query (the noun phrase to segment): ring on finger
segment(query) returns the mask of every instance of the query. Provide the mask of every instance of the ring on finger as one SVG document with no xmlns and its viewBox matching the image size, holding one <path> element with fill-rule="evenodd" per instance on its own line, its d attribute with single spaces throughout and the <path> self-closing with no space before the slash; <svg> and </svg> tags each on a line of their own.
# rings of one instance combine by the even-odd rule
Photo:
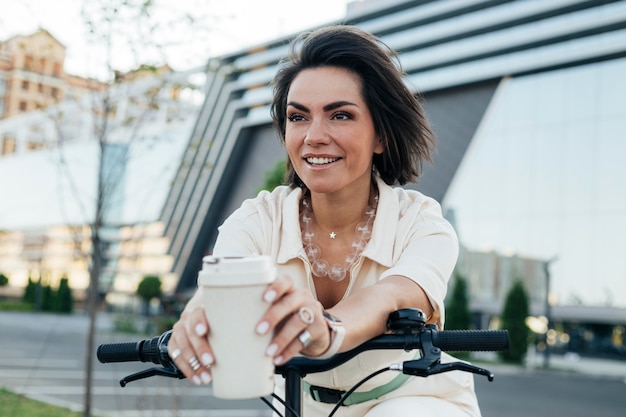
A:
<svg viewBox="0 0 626 417">
<path fill-rule="evenodd" d="M 312 341 L 312 337 L 311 333 L 307 330 L 302 331 L 298 336 L 298 340 L 302 343 L 303 347 L 303 349 L 308 347 L 308 346 Z"/>
<path fill-rule="evenodd" d="M 300 318 L 305 324 L 309 325 L 313 323 L 314 321 L 314 314 L 312 310 L 308 307 L 304 306 L 299 309 L 298 314 Z"/>
<path fill-rule="evenodd" d="M 195 356 L 192 356 L 188 361 L 191 368 L 194 372 L 198 370 L 201 366 L 198 360 Z"/>
<path fill-rule="evenodd" d="M 175 349 L 170 356 L 171 360 L 174 361 L 179 357 L 181 353 L 180 349 Z"/>
</svg>

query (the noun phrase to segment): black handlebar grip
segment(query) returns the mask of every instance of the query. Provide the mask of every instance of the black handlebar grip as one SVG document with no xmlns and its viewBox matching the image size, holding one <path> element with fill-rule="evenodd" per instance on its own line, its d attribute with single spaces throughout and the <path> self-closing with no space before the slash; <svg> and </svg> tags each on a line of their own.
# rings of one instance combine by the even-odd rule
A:
<svg viewBox="0 0 626 417">
<path fill-rule="evenodd" d="M 444 351 L 494 351 L 507 350 L 509 346 L 508 330 L 444 330 L 435 333 L 433 336 L 433 345 Z"/>
<path fill-rule="evenodd" d="M 144 341 L 141 347 L 141 361 L 146 362 L 151 362 L 157 364 L 162 364 L 159 347 L 162 341 L 162 337 L 156 337 Z"/>
<path fill-rule="evenodd" d="M 100 345 L 97 350 L 97 358 L 101 363 L 124 362 L 131 362 L 142 361 L 141 350 L 142 341 L 138 342 L 114 343 Z"/>
</svg>

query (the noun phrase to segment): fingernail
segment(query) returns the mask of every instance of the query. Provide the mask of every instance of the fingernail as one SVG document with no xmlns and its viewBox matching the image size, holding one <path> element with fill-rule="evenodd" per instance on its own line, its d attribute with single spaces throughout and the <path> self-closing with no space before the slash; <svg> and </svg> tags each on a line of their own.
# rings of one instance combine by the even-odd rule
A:
<svg viewBox="0 0 626 417">
<path fill-rule="evenodd" d="M 207 330 L 205 326 L 201 323 L 200 323 L 196 325 L 195 330 L 198 336 L 204 336 Z"/>
<path fill-rule="evenodd" d="M 274 364 L 276 365 L 280 365 L 282 363 L 283 359 L 283 358 L 284 357 L 280 356 L 278 357 L 274 360 Z"/>
<path fill-rule="evenodd" d="M 257 325 L 256 330 L 257 333 L 262 335 L 266 333 L 269 329 L 269 323 L 265 321 L 262 322 Z"/>
<path fill-rule="evenodd" d="M 269 303 L 273 302 L 276 297 L 276 291 L 272 290 L 268 290 L 264 295 L 264 301 L 268 302 Z"/>
<path fill-rule="evenodd" d="M 175 349 L 170 356 L 170 358 L 174 361 L 179 357 L 181 353 L 180 349 Z"/>
<path fill-rule="evenodd" d="M 193 375 L 192 379 L 194 384 L 197 385 L 201 385 L 202 381 L 201 380 L 197 375 Z"/>
<path fill-rule="evenodd" d="M 202 363 L 206 366 L 210 365 L 212 364 L 214 360 L 211 354 L 207 353 L 203 353 L 201 357 Z"/>
<path fill-rule="evenodd" d="M 209 374 L 205 372 L 204 371 L 201 375 L 202 380 L 205 385 L 207 385 L 211 382 L 211 378 Z"/>
<path fill-rule="evenodd" d="M 278 347 L 276 344 L 272 344 L 267 348 L 266 352 L 266 355 L 271 357 L 274 356 L 277 351 Z"/>
</svg>

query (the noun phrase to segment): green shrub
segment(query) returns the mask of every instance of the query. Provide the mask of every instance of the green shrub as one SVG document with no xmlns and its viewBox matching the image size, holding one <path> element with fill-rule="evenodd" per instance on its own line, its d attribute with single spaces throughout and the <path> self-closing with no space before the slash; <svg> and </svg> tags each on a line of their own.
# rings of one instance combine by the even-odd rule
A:
<svg viewBox="0 0 626 417">
<path fill-rule="evenodd" d="M 149 304 L 152 299 L 156 298 L 160 298 L 162 294 L 161 283 L 161 279 L 157 276 L 152 275 L 148 275 L 143 278 L 138 285 L 136 293 L 142 300 L 144 305 L 144 310 L 147 315 L 149 312 Z"/>
<path fill-rule="evenodd" d="M 138 285 L 136 292 L 139 297 L 144 301 L 148 302 L 154 298 L 159 298 L 162 294 L 161 285 L 161 281 L 159 277 L 150 275 L 143 278 Z"/>
<path fill-rule="evenodd" d="M 47 312 L 51 312 L 55 310 L 55 299 L 56 295 L 50 284 L 47 284 L 42 286 L 41 310 Z"/>
<path fill-rule="evenodd" d="M 257 189 L 257 193 L 263 190 L 272 191 L 276 187 L 285 183 L 286 169 L 286 160 L 282 159 L 276 163 L 273 167 L 264 174 L 264 184 Z"/>
<path fill-rule="evenodd" d="M 33 304 L 35 303 L 35 300 L 37 284 L 33 281 L 31 277 L 29 276 L 27 285 L 26 285 L 22 299 L 23 302 Z"/>
<path fill-rule="evenodd" d="M 30 276 L 22 297 L 22 304 L 30 306 L 28 310 L 38 309 L 38 311 L 53 312 L 69 313 L 73 312 L 73 296 L 71 288 L 69 286 L 69 279 L 63 276 L 56 291 L 48 284 L 42 284 L 40 279 L 37 283 Z M 16 307 L 23 311 L 27 308 L 24 307 Z"/>
<path fill-rule="evenodd" d="M 0 287 L 8 285 L 9 281 L 9 277 L 2 273 L 0 273 Z"/>
<path fill-rule="evenodd" d="M 446 312 L 445 324 L 445 328 L 449 330 L 465 330 L 470 328 L 472 320 L 472 316 L 469 305 L 467 282 L 463 276 L 455 273 L 454 286 L 449 298 L 446 302 L 445 308 Z"/>
<path fill-rule="evenodd" d="M 138 333 L 138 331 L 135 317 L 130 315 L 121 315 L 115 317 L 114 322 L 114 328 L 117 332 L 134 334 Z"/>
<path fill-rule="evenodd" d="M 529 298 L 522 281 L 518 280 L 513 285 L 507 295 L 503 311 L 501 315 L 501 328 L 509 331 L 510 347 L 508 350 L 499 352 L 501 358 L 507 362 L 518 363 L 522 363 L 525 357 L 528 348 L 530 332 L 526 324 L 526 320 L 529 314 Z"/>
<path fill-rule="evenodd" d="M 73 310 L 73 297 L 71 288 L 69 286 L 69 281 L 67 277 L 64 277 L 60 280 L 58 288 L 56 292 L 55 302 L 55 306 L 54 310 L 61 313 L 71 313 Z"/>
</svg>

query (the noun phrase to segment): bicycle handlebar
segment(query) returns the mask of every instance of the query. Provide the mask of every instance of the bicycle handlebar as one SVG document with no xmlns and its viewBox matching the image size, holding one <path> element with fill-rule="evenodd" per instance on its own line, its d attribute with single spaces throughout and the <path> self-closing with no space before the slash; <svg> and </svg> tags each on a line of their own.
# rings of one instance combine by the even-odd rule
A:
<svg viewBox="0 0 626 417">
<path fill-rule="evenodd" d="M 391 313 L 386 326 L 390 332 L 371 339 L 349 351 L 341 353 L 327 359 L 296 357 L 284 364 L 276 367 L 274 372 L 283 376 L 285 380 L 285 397 L 286 417 L 302 416 L 302 378 L 307 374 L 328 371 L 346 362 L 365 350 L 392 349 L 409 351 L 419 349 L 421 354 L 419 358 L 390 365 L 369 375 L 342 395 L 335 407 L 335 411 L 358 386 L 371 377 L 387 370 L 399 371 L 408 375 L 425 377 L 449 371 L 458 370 L 486 376 L 491 381 L 495 378 L 491 371 L 461 361 L 441 363 L 441 351 L 495 351 L 508 349 L 509 345 L 508 331 L 504 330 L 448 330 L 438 331 L 435 325 L 425 325 L 426 320 L 422 311 L 418 309 L 404 309 Z M 161 368 L 155 367 L 132 374 L 119 381 L 122 388 L 129 382 L 157 375 L 181 379 L 185 377 L 168 355 L 167 347 L 171 334 L 171 330 L 156 337 L 135 342 L 113 343 L 100 345 L 97 350 L 97 358 L 101 363 L 122 362 L 151 362 L 162 366 Z"/>
<path fill-rule="evenodd" d="M 161 335 L 156 337 L 135 342 L 112 343 L 100 345 L 97 350 L 97 358 L 102 363 L 125 362 L 151 362 L 157 364 L 166 366 L 171 364 L 172 362 L 167 353 L 167 344 L 171 335 L 171 329 Z"/>
<path fill-rule="evenodd" d="M 438 331 L 434 325 L 428 325 L 420 328 L 417 332 L 398 334 L 384 334 L 369 340 L 353 349 L 323 360 L 313 358 L 295 357 L 286 363 L 275 368 L 275 373 L 284 375 L 290 369 L 296 369 L 302 374 L 325 372 L 346 362 L 362 352 L 369 350 L 385 349 L 410 350 L 421 349 L 424 357 L 417 362 L 413 361 L 410 369 L 403 370 L 413 375 L 426 376 L 451 370 L 449 366 L 438 363 L 441 350 L 450 351 L 495 351 L 508 349 L 509 341 L 507 330 L 448 330 Z M 125 362 L 150 362 L 161 365 L 164 369 L 153 369 L 129 376 L 119 382 L 123 387 L 129 382 L 149 376 L 158 375 L 183 379 L 184 375 L 180 372 L 167 353 L 167 344 L 171 335 L 171 330 L 156 337 L 135 342 L 114 343 L 99 345 L 96 358 L 102 363 Z M 476 367 L 462 370 L 483 374 L 491 380 L 494 376 L 490 372 Z M 455 369 L 460 369 L 461 363 L 457 361 Z"/>
<path fill-rule="evenodd" d="M 440 331 L 429 329 L 424 332 L 409 334 L 384 334 L 369 340 L 349 351 L 338 354 L 330 358 L 322 360 L 303 357 L 295 357 L 285 364 L 277 367 L 275 373 L 282 374 L 288 367 L 295 367 L 304 373 L 315 373 L 328 371 L 346 362 L 364 351 L 390 349 L 409 351 L 426 347 L 447 351 L 498 351 L 508 349 L 509 345 L 508 331 L 504 330 L 449 330 Z M 430 342 L 432 338 L 432 347 Z"/>
</svg>

